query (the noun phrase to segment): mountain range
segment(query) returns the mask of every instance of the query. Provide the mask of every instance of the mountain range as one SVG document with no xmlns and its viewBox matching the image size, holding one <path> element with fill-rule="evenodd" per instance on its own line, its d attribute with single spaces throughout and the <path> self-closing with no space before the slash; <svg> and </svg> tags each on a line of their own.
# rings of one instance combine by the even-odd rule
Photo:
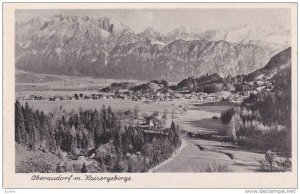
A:
<svg viewBox="0 0 300 194">
<path fill-rule="evenodd" d="M 113 19 L 103 17 L 71 16 L 58 15 L 53 17 L 36 17 L 26 21 L 16 22 L 16 37 L 15 46 L 16 68 L 30 72 L 49 74 L 55 74 L 81 76 L 89 76 L 103 78 L 150 80 L 157 79 L 165 79 L 169 81 L 178 81 L 190 76 L 217 73 L 222 76 L 247 74 L 261 68 L 276 54 L 288 47 L 290 43 L 290 32 L 283 27 L 275 26 L 273 28 L 248 26 L 225 30 L 213 30 L 202 32 L 192 32 L 184 27 L 177 28 L 169 33 L 163 34 L 149 28 L 140 33 L 136 33 L 127 26 Z"/>
</svg>

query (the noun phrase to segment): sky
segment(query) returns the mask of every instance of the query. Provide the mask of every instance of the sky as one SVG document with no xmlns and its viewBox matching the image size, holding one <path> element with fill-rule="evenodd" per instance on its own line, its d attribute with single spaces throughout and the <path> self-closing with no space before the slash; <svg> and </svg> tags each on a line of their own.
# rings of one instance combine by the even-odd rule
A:
<svg viewBox="0 0 300 194">
<path fill-rule="evenodd" d="M 16 21 L 27 20 L 33 17 L 40 16 L 53 16 L 58 14 L 84 16 L 97 16 L 113 18 L 119 21 L 138 33 L 142 31 L 146 28 L 151 27 L 160 32 L 165 33 L 170 31 L 180 26 L 184 26 L 190 29 L 207 30 L 216 29 L 214 30 L 223 29 L 245 25 L 281 25 L 290 28 L 290 9 L 116 9 L 80 10 L 52 10 L 16 10 Z"/>
</svg>

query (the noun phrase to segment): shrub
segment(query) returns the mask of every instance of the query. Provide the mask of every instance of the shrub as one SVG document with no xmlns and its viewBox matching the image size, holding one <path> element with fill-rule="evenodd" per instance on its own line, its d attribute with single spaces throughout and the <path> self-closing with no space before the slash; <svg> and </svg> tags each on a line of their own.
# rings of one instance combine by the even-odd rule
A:
<svg viewBox="0 0 300 194">
<path fill-rule="evenodd" d="M 265 160 L 260 161 L 260 165 L 257 171 L 262 172 L 283 172 L 290 171 L 291 169 L 291 162 L 288 158 L 284 159 L 281 158 L 281 159 L 273 161 L 275 165 L 271 165 Z"/>
<path fill-rule="evenodd" d="M 112 143 L 108 143 L 103 145 L 102 145 L 98 147 L 95 151 L 95 159 L 99 161 L 100 163 L 104 162 L 106 165 L 112 156 L 113 158 L 116 154 L 114 145 Z"/>
<path fill-rule="evenodd" d="M 275 160 L 275 164 L 280 168 L 288 170 L 289 169 L 293 166 L 292 165 L 291 161 L 287 158 L 283 159 L 285 158 L 281 158 L 277 160 Z"/>
<path fill-rule="evenodd" d="M 212 120 L 218 120 L 220 119 L 216 116 L 214 116 L 213 115 Z"/>
<path fill-rule="evenodd" d="M 87 173 L 87 169 L 85 164 L 84 162 L 81 168 L 81 173 Z"/>
<path fill-rule="evenodd" d="M 260 161 L 260 167 L 258 169 L 259 172 L 274 172 L 274 169 L 271 169 L 270 164 L 269 166 L 265 160 L 261 160 L 263 161 Z"/>
<path fill-rule="evenodd" d="M 231 108 L 227 110 L 223 112 L 222 111 L 220 118 L 223 124 L 229 124 L 230 121 L 232 117 L 235 112 L 235 109 L 233 108 Z"/>
<path fill-rule="evenodd" d="M 271 151 L 270 149 L 269 151 L 267 151 L 265 155 L 265 159 L 268 163 L 270 166 L 272 171 L 273 164 L 276 157 L 276 153 Z"/>
<path fill-rule="evenodd" d="M 231 119 L 230 122 L 229 130 L 229 134 L 233 139 L 234 142 L 237 142 L 237 138 L 238 138 L 239 131 L 242 125 L 242 121 L 239 115 L 240 114 L 234 114 Z"/>
<path fill-rule="evenodd" d="M 202 167 L 197 171 L 199 172 L 232 172 L 232 169 L 228 163 L 223 163 L 214 162 L 206 164 L 206 166 Z"/>
</svg>

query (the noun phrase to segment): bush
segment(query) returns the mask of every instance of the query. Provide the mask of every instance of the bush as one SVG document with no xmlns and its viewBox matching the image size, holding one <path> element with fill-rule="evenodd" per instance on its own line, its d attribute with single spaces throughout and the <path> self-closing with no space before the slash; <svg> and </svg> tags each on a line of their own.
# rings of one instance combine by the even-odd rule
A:
<svg viewBox="0 0 300 194">
<path fill-rule="evenodd" d="M 212 120 L 218 120 L 220 119 L 216 116 L 214 116 L 213 115 Z"/>
<path fill-rule="evenodd" d="M 257 170 L 257 171 L 262 172 L 280 172 L 280 170 L 276 168 L 272 168 L 265 160 L 261 160 L 263 161 L 260 161 L 260 166 Z"/>
<path fill-rule="evenodd" d="M 200 168 L 198 171 L 199 172 L 232 172 L 232 170 L 229 164 L 227 163 L 222 163 L 212 162 L 214 163 L 209 163 L 205 166 Z"/>
<path fill-rule="evenodd" d="M 288 170 L 289 169 L 291 169 L 292 165 L 291 161 L 287 158 L 283 159 L 284 158 L 279 158 L 281 159 L 275 160 L 275 164 L 280 168 Z"/>
<path fill-rule="evenodd" d="M 290 171 L 291 165 L 290 161 L 287 158 L 288 162 L 285 162 L 286 160 L 281 161 L 283 162 L 283 166 L 278 165 L 274 166 L 269 165 L 265 160 L 260 161 L 260 166 L 257 170 L 257 171 L 262 172 L 285 172 Z"/>
<path fill-rule="evenodd" d="M 87 169 L 85 164 L 84 162 L 81 169 L 81 173 L 87 173 Z"/>
<path fill-rule="evenodd" d="M 95 159 L 99 161 L 101 163 L 103 163 L 108 164 L 110 160 L 110 158 L 115 157 L 116 154 L 114 145 L 112 143 L 108 143 L 103 145 L 102 145 L 98 147 L 95 151 Z"/>
<path fill-rule="evenodd" d="M 260 161 L 260 167 L 258 170 L 258 171 L 265 172 L 283 172 L 290 171 L 291 167 L 291 161 L 287 158 L 279 158 L 276 153 L 270 150 L 265 153 L 265 160 Z"/>
<path fill-rule="evenodd" d="M 240 114 L 234 114 L 231 119 L 230 121 L 230 125 L 228 129 L 229 129 L 229 134 L 232 138 L 235 143 L 237 142 L 239 132 L 242 125 L 242 121 L 239 115 Z"/>
<path fill-rule="evenodd" d="M 223 124 L 229 124 L 230 121 L 232 117 L 235 112 L 235 109 L 233 108 L 231 108 L 227 110 L 223 112 L 222 111 L 220 118 Z"/>
<path fill-rule="evenodd" d="M 271 151 L 270 149 L 269 151 L 267 151 L 265 155 L 265 159 L 271 167 L 271 169 L 272 169 L 274 161 L 276 157 L 276 153 Z"/>
</svg>

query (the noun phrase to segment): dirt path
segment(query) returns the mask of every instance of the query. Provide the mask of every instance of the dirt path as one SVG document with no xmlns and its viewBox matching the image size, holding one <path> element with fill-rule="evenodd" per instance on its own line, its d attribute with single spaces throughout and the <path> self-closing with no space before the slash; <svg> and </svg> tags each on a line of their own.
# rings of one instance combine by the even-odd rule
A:
<svg viewBox="0 0 300 194">
<path fill-rule="evenodd" d="M 203 172 L 208 164 L 228 164 L 229 168 L 234 172 L 255 172 L 259 166 L 259 161 L 264 158 L 264 154 L 256 153 L 239 146 L 227 143 L 200 139 L 183 137 L 186 143 L 186 144 L 181 150 L 177 151 L 177 154 L 167 161 L 152 169 L 152 172 Z M 218 131 L 223 130 L 225 126 L 219 121 L 213 121 L 211 116 L 220 116 L 220 111 L 214 109 L 212 110 L 206 107 L 196 107 L 198 108 L 193 107 L 175 121 L 179 124 L 181 129 L 188 131 L 206 134 L 211 133 L 218 133 Z"/>
</svg>

